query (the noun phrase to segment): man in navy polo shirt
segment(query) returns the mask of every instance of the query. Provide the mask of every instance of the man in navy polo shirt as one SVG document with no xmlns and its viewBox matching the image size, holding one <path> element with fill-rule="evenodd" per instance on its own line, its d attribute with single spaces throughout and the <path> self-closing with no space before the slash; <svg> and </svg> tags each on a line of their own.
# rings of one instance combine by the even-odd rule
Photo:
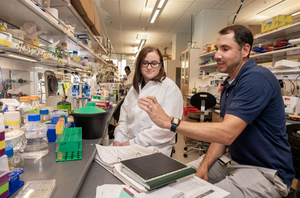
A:
<svg viewBox="0 0 300 198">
<path fill-rule="evenodd" d="M 221 117 L 224 121 L 217 123 L 192 123 L 168 117 L 158 103 L 155 97 L 150 96 L 146 98 L 139 99 L 140 107 L 147 112 L 154 123 L 159 126 L 192 138 L 212 143 L 207 152 L 207 153 L 192 164 L 197 164 L 197 176 L 208 181 L 225 190 L 230 192 L 229 197 L 267 197 L 274 198 L 286 196 L 295 174 L 293 167 L 291 151 L 286 132 L 284 105 L 281 93 L 281 88 L 275 76 L 267 69 L 256 65 L 255 61 L 249 57 L 253 42 L 253 36 L 250 30 L 240 25 L 234 25 L 221 30 L 217 38 L 215 58 L 220 72 L 228 73 L 228 77 L 225 81 L 221 96 Z M 230 162 L 219 163 L 218 158 L 222 157 L 228 147 L 231 158 Z"/>
</svg>

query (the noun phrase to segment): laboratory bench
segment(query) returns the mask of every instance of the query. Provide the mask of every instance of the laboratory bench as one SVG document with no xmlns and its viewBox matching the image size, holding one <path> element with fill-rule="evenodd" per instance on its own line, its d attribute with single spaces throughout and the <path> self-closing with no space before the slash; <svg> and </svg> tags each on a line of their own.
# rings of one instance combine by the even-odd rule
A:
<svg viewBox="0 0 300 198">
<path fill-rule="evenodd" d="M 99 144 L 102 139 L 84 140 L 82 142 L 82 160 L 58 162 L 55 161 L 56 157 L 55 151 L 56 147 L 56 143 L 49 143 L 49 153 L 45 156 L 39 159 L 31 160 L 24 160 L 24 173 L 20 175 L 20 180 L 26 183 L 27 181 L 56 179 L 56 186 L 52 194 L 52 197 L 58 198 L 62 197 L 66 198 L 77 197 L 95 197 L 96 193 L 96 187 L 107 183 L 116 184 L 120 184 L 122 183 L 109 172 L 93 161 L 96 151 L 95 144 Z M 15 197 L 18 193 L 19 190 L 11 196 L 11 197 Z"/>
</svg>

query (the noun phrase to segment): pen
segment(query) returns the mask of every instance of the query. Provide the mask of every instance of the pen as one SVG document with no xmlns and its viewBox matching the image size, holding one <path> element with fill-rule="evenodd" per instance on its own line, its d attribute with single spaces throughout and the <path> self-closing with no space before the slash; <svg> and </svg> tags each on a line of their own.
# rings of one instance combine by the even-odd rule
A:
<svg viewBox="0 0 300 198">
<path fill-rule="evenodd" d="M 130 196 L 134 197 L 134 194 L 128 190 L 128 189 L 124 187 L 123 190 L 129 194 Z"/>
</svg>

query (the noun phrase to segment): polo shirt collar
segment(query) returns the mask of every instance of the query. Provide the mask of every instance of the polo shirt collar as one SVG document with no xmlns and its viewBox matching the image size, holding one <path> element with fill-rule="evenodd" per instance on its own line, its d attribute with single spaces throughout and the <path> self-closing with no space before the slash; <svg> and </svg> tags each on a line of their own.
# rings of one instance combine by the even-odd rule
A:
<svg viewBox="0 0 300 198">
<path fill-rule="evenodd" d="M 242 67 L 239 72 L 235 79 L 231 84 L 231 86 L 234 86 L 239 80 L 244 73 L 252 67 L 256 65 L 255 61 L 253 60 L 255 59 L 249 59 Z M 224 84 L 224 86 L 229 86 L 230 77 L 229 76 L 225 79 Z"/>
</svg>

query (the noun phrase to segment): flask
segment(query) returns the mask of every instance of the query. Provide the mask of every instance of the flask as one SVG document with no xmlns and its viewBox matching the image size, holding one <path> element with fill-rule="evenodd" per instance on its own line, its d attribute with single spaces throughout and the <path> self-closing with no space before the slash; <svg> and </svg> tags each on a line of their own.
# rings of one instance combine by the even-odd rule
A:
<svg viewBox="0 0 300 198">
<path fill-rule="evenodd" d="M 4 113 L 4 125 L 8 126 L 8 129 L 9 131 L 19 129 L 20 127 L 20 112 L 15 110 L 16 107 L 20 106 L 20 103 L 15 99 L 0 99 L 4 106 L 8 106 L 8 110 L 5 112 Z"/>
<path fill-rule="evenodd" d="M 41 108 L 42 110 L 42 107 L 38 101 L 38 95 L 30 95 L 31 104 L 33 111 L 34 114 L 38 114 L 40 110 Z"/>
<path fill-rule="evenodd" d="M 21 118 L 21 126 L 24 126 L 28 121 L 28 114 L 32 114 L 33 113 L 33 109 L 31 105 L 30 104 L 30 98 L 28 97 L 20 97 L 20 99 L 21 105 L 16 109 L 20 112 Z"/>
<path fill-rule="evenodd" d="M 72 113 L 71 112 L 71 103 L 67 101 L 66 102 L 66 97 L 64 84 L 62 84 L 63 92 L 63 96 L 62 101 L 61 101 L 57 103 L 57 109 L 64 109 L 68 110 L 68 114 Z"/>
<path fill-rule="evenodd" d="M 48 154 L 49 149 L 48 149 L 47 128 L 46 124 L 40 122 L 40 115 L 38 114 L 29 114 L 28 117 L 28 123 L 24 126 L 21 128 L 24 130 L 25 136 L 27 140 L 27 144 L 22 155 L 25 159 L 34 159 L 42 157 Z"/>
<path fill-rule="evenodd" d="M 50 121 L 49 110 L 47 109 L 41 109 L 40 111 L 41 123 L 46 123 L 44 122 Z"/>
</svg>

